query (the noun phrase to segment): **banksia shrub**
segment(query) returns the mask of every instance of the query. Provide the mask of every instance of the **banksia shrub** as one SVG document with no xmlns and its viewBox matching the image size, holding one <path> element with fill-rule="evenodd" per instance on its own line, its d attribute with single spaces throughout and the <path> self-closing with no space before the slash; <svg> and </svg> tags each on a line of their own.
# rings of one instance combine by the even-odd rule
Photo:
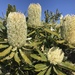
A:
<svg viewBox="0 0 75 75">
<path fill-rule="evenodd" d="M 41 26 L 41 8 L 40 4 L 30 4 L 28 8 L 28 25 L 31 26 Z"/>
<path fill-rule="evenodd" d="M 63 19 L 62 25 L 62 29 L 61 34 L 62 32 L 62 37 L 70 44 L 75 45 L 75 15 L 66 15 Z"/>
<path fill-rule="evenodd" d="M 59 47 L 54 47 L 50 48 L 50 49 L 47 56 L 49 61 L 50 61 L 50 63 L 55 65 L 61 63 L 63 61 L 64 55 L 64 53 L 61 48 L 60 50 Z"/>
<path fill-rule="evenodd" d="M 27 34 L 27 30 L 26 19 L 25 15 L 19 12 L 10 12 L 7 19 L 7 36 L 9 44 L 15 47 L 16 45 L 16 47 L 20 47 L 24 45 L 26 41 Z"/>
</svg>

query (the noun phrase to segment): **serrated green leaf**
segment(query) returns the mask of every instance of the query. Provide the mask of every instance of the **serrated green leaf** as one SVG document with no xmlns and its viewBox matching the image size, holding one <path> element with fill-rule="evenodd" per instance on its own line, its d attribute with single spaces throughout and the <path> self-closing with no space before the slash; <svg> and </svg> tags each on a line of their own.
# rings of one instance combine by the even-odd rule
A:
<svg viewBox="0 0 75 75">
<path fill-rule="evenodd" d="M 33 42 L 29 44 L 24 45 L 26 46 L 35 47 L 43 42 Z"/>
<path fill-rule="evenodd" d="M 51 73 L 51 71 L 52 67 L 50 67 L 47 71 L 45 75 L 50 75 Z"/>
<path fill-rule="evenodd" d="M 37 75 L 44 75 L 46 71 L 47 70 L 42 70 L 44 71 L 40 71 Z"/>
<path fill-rule="evenodd" d="M 0 60 L 0 62 L 2 62 L 6 60 L 9 60 L 13 58 L 15 54 L 15 52 L 11 52 L 9 55 L 4 58 Z"/>
<path fill-rule="evenodd" d="M 45 55 L 44 56 L 44 52 L 43 54 L 40 50 L 36 49 L 39 54 L 40 54 L 41 58 L 45 61 L 47 61 L 47 59 Z"/>
<path fill-rule="evenodd" d="M 18 52 L 16 52 L 14 56 L 14 60 L 19 64 L 20 64 L 20 60 L 21 61 L 18 55 Z"/>
<path fill-rule="evenodd" d="M 28 51 L 33 50 L 33 49 L 22 47 L 23 50 Z"/>
<path fill-rule="evenodd" d="M 54 71 L 57 75 L 67 75 L 61 71 L 60 70 L 55 68 L 56 67 L 53 67 Z"/>
<path fill-rule="evenodd" d="M 32 70 L 32 67 L 24 67 L 23 69 L 29 71 L 27 70 Z"/>
<path fill-rule="evenodd" d="M 35 31 L 33 31 L 26 36 L 29 36 L 35 33 Z"/>
<path fill-rule="evenodd" d="M 49 67 L 42 67 L 44 68 L 41 67 L 37 69 L 34 70 L 37 72 L 41 71 L 42 69 L 42 71 L 48 68 Z"/>
<path fill-rule="evenodd" d="M 49 33 L 57 36 L 60 37 L 59 34 L 54 31 L 52 31 L 49 29 L 45 28 L 44 30 Z"/>
<path fill-rule="evenodd" d="M 44 37 L 45 35 L 41 33 L 39 34 Z"/>
<path fill-rule="evenodd" d="M 65 40 L 56 40 L 56 44 L 57 43 L 61 44 L 65 42 Z"/>
<path fill-rule="evenodd" d="M 41 61 L 46 61 L 43 59 L 39 56 L 35 54 L 31 54 L 30 56 L 35 59 Z"/>
<path fill-rule="evenodd" d="M 48 68 L 49 67 L 45 64 L 37 64 L 33 67 L 35 67 L 35 71 L 40 71 Z"/>
<path fill-rule="evenodd" d="M 45 64 L 37 64 L 36 63 L 35 68 L 46 67 L 48 66 Z"/>
<path fill-rule="evenodd" d="M 10 45 L 6 45 L 0 44 L 0 49 L 8 47 Z"/>
<path fill-rule="evenodd" d="M 67 75 L 61 71 L 60 70 L 55 68 L 54 66 L 53 68 L 54 70 L 57 75 Z"/>
<path fill-rule="evenodd" d="M 73 63 L 66 61 L 67 62 L 63 62 L 59 64 L 61 66 L 66 69 L 70 70 L 75 71 L 75 65 Z"/>
<path fill-rule="evenodd" d="M 9 47 L 1 52 L 0 53 L 0 57 L 7 56 L 5 55 L 9 54 L 12 48 L 12 46 L 9 46 Z"/>
<path fill-rule="evenodd" d="M 66 75 L 66 74 L 59 70 L 57 70 L 58 74 L 59 75 Z"/>
<path fill-rule="evenodd" d="M 32 64 L 32 63 L 25 53 L 20 49 L 19 50 L 20 54 L 26 63 L 30 64 L 31 66 Z"/>
<path fill-rule="evenodd" d="M 58 73 L 55 67 L 53 67 L 54 72 L 58 75 Z"/>
</svg>

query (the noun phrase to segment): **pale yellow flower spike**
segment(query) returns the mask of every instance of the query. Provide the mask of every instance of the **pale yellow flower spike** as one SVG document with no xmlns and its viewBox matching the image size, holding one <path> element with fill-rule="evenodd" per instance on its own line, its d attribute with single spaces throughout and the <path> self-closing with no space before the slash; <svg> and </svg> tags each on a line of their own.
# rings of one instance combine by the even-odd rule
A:
<svg viewBox="0 0 75 75">
<path fill-rule="evenodd" d="M 70 44 L 71 44 L 75 46 L 75 15 L 66 15 L 63 19 L 62 25 L 62 29 L 61 34 L 62 32 L 62 37 Z"/>
<path fill-rule="evenodd" d="M 64 51 L 63 53 L 61 48 L 60 50 L 58 47 L 52 47 L 51 49 L 50 47 L 48 54 L 47 55 L 48 59 L 50 62 L 50 63 L 55 65 L 61 63 L 63 61 L 64 55 Z"/>
<path fill-rule="evenodd" d="M 41 26 L 41 12 L 42 10 L 40 4 L 36 3 L 38 4 L 30 4 L 28 8 L 28 25 L 33 26 Z"/>
<path fill-rule="evenodd" d="M 7 19 L 7 36 L 9 44 L 15 47 L 21 47 L 25 44 L 27 35 L 27 30 L 26 19 L 25 15 L 19 12 L 10 12 Z"/>
</svg>

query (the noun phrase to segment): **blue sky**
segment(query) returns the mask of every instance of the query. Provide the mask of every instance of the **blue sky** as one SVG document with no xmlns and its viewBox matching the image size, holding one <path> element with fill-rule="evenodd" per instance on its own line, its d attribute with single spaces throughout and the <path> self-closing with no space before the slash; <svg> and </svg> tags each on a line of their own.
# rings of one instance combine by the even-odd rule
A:
<svg viewBox="0 0 75 75">
<path fill-rule="evenodd" d="M 0 0 L 0 16 L 4 17 L 2 15 L 3 12 L 4 16 L 7 8 L 8 3 L 9 4 L 14 5 L 16 5 L 17 10 L 23 13 L 26 11 L 27 12 L 28 7 L 30 3 L 39 3 L 41 5 L 42 9 L 42 19 L 44 19 L 44 11 L 48 9 L 50 11 L 55 12 L 57 8 L 63 15 L 70 14 L 75 14 L 75 0 Z"/>
</svg>

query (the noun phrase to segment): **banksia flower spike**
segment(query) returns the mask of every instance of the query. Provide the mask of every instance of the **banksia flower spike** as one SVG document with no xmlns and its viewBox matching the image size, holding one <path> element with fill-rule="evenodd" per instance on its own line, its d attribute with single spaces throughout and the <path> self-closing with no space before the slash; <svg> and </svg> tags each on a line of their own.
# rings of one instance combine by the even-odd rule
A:
<svg viewBox="0 0 75 75">
<path fill-rule="evenodd" d="M 26 41 L 27 34 L 27 30 L 26 19 L 25 15 L 19 12 L 10 12 L 7 19 L 7 36 L 9 44 L 15 47 L 20 47 L 24 45 Z"/>
<path fill-rule="evenodd" d="M 28 8 L 28 25 L 33 26 L 41 26 L 41 8 L 40 4 L 36 3 L 38 4 L 30 4 Z"/>
<path fill-rule="evenodd" d="M 50 63 L 55 65 L 61 63 L 63 61 L 64 55 L 64 53 L 61 48 L 60 50 L 59 47 L 53 47 L 51 48 L 50 48 L 47 56 L 49 61 L 50 61 Z"/>
<path fill-rule="evenodd" d="M 71 44 L 75 46 L 75 15 L 66 15 L 63 19 L 62 28 L 62 32 L 61 30 L 62 36 L 69 44 Z"/>
</svg>

